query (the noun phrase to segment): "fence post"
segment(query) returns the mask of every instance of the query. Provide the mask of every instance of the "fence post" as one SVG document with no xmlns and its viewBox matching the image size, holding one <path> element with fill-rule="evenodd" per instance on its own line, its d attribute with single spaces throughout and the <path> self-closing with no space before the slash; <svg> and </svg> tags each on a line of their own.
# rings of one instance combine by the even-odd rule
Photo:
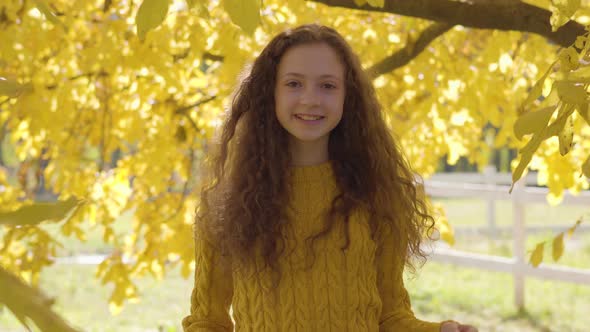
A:
<svg viewBox="0 0 590 332">
<path fill-rule="evenodd" d="M 513 189 L 512 194 L 513 224 L 513 254 L 515 261 L 513 278 L 514 282 L 514 294 L 515 304 L 518 310 L 524 309 L 525 302 L 524 295 L 525 286 L 524 267 L 526 265 L 525 248 L 526 239 L 525 228 L 525 194 L 524 190 L 526 186 L 526 182 L 524 178 L 516 182 Z"/>
<path fill-rule="evenodd" d="M 487 215 L 488 229 L 488 233 L 490 237 L 495 239 L 497 236 L 496 220 L 495 209 L 495 202 L 494 198 L 489 198 L 487 201 Z M 484 181 L 488 186 L 493 188 L 498 184 L 495 181 L 495 176 L 497 172 L 495 165 L 489 165 L 484 168 Z"/>
</svg>

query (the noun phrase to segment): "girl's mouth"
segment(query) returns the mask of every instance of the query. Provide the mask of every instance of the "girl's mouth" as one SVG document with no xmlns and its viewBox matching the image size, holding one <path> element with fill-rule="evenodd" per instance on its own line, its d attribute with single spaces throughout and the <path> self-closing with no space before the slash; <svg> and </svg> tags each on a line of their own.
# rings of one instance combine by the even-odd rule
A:
<svg viewBox="0 0 590 332">
<path fill-rule="evenodd" d="M 324 116 L 317 115 L 299 114 L 295 114 L 294 117 L 300 120 L 308 122 L 314 122 L 319 121 L 325 118 Z"/>
</svg>

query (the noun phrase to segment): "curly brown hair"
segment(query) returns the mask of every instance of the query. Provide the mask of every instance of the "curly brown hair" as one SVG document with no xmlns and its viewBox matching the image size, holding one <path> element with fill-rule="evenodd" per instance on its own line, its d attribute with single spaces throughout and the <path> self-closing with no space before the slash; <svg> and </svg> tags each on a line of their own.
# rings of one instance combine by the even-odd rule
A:
<svg viewBox="0 0 590 332">
<path fill-rule="evenodd" d="M 434 224 L 424 196 L 419 193 L 414 174 L 382 117 L 381 108 L 370 80 L 356 55 L 342 36 L 331 27 L 309 24 L 285 31 L 273 38 L 256 59 L 234 93 L 231 106 L 222 128 L 218 149 L 211 156 L 212 182 L 201 191 L 201 201 L 195 220 L 195 226 L 201 226 L 212 244 L 218 245 L 224 257 L 231 257 L 233 262 L 247 263 L 252 257 L 258 240 L 265 264 L 279 275 L 274 280 L 274 285 L 280 280 L 279 257 L 284 253 L 285 245 L 281 235 L 284 225 L 288 222 L 284 208 L 289 198 L 290 155 L 288 151 L 288 133 L 276 119 L 274 93 L 278 63 L 287 50 L 297 45 L 312 43 L 325 43 L 336 51 L 345 67 L 345 99 L 342 119 L 330 134 L 328 146 L 330 159 L 339 191 L 328 212 L 324 229 L 310 237 L 312 251 L 316 239 L 329 233 L 337 219 L 344 220 L 347 249 L 350 242 L 348 226 L 350 214 L 358 208 L 368 212 L 372 239 L 382 231 L 381 226 L 389 225 L 394 232 L 396 249 L 404 263 L 415 273 L 412 258 L 427 258 L 420 246 L 425 233 L 431 230 Z"/>
</svg>

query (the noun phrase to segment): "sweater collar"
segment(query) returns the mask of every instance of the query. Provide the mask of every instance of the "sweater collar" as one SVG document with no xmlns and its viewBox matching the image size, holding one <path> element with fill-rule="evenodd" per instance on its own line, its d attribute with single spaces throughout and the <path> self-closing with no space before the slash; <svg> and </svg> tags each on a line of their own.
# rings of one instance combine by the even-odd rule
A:
<svg viewBox="0 0 590 332">
<path fill-rule="evenodd" d="M 333 177 L 333 170 L 331 161 L 328 160 L 319 164 L 306 166 L 291 166 L 291 172 L 293 181 L 297 183 L 306 182 L 316 182 L 325 181 Z"/>
</svg>

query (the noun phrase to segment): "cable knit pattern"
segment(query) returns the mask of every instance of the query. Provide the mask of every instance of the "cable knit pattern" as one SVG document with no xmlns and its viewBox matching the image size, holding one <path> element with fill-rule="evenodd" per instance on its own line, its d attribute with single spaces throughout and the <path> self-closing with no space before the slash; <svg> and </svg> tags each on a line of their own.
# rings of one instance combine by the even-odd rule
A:
<svg viewBox="0 0 590 332">
<path fill-rule="evenodd" d="M 195 239 L 195 281 L 191 299 L 191 314 L 182 320 L 184 332 L 241 331 L 265 332 L 288 331 L 319 331 L 350 332 L 367 331 L 392 332 L 396 331 L 413 332 L 440 332 L 440 323 L 425 322 L 416 318 L 412 312 L 409 297 L 403 283 L 403 265 L 394 252 L 389 234 L 381 234 L 375 242 L 370 237 L 370 229 L 366 214 L 355 212 L 350 219 L 350 244 L 346 251 L 340 251 L 346 240 L 342 228 L 336 225 L 330 234 L 315 241 L 315 262 L 311 269 L 305 271 L 307 252 L 304 240 L 321 229 L 323 225 L 322 216 L 338 192 L 330 162 L 313 166 L 295 167 L 292 178 L 293 190 L 287 212 L 291 224 L 285 229 L 286 251 L 280 262 L 283 273 L 281 282 L 276 290 L 270 290 L 271 283 L 270 274 L 266 272 L 256 276 L 250 271 L 232 271 L 230 261 L 222 260 L 211 244 L 199 235 Z M 261 268 L 263 263 L 262 256 L 256 256 L 256 264 Z"/>
</svg>

